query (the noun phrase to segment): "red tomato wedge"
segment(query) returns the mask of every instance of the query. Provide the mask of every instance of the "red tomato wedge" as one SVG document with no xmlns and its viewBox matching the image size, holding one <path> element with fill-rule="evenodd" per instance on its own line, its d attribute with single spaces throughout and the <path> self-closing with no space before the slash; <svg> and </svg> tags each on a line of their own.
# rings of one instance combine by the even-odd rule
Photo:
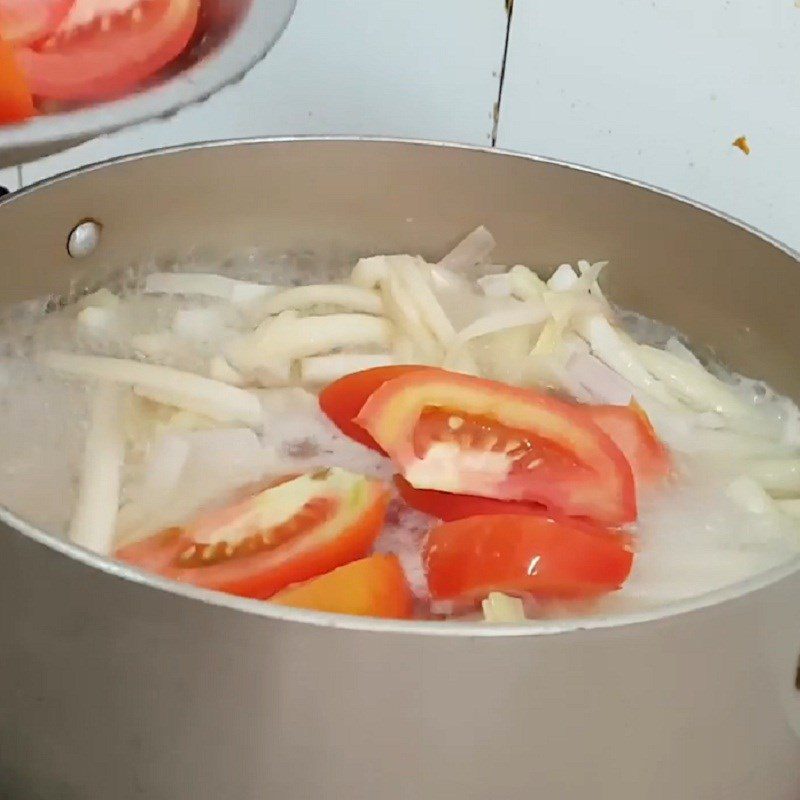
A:
<svg viewBox="0 0 800 800">
<path fill-rule="evenodd" d="M 336 468 L 290 478 L 261 492 L 201 516 L 185 528 L 174 528 L 120 549 L 115 556 L 121 560 L 178 581 L 243 596 L 265 599 L 289 585 L 318 576 L 365 555 L 381 530 L 388 500 L 388 492 L 382 483 Z"/>
<path fill-rule="evenodd" d="M 479 601 L 493 591 L 515 594 L 526 594 L 543 599 L 571 599 L 588 598 L 617 590 L 629 576 L 633 559 L 630 537 L 598 526 L 575 520 L 555 520 L 539 516 L 493 515 L 474 517 L 443 524 L 430 531 L 424 555 L 431 595 L 439 600 Z"/>
<path fill-rule="evenodd" d="M 542 505 L 515 501 L 509 501 L 471 495 L 462 495 L 427 489 L 416 489 L 401 476 L 395 475 L 394 482 L 402 499 L 411 507 L 445 521 L 455 520 L 474 516 L 496 514 L 510 514 L 547 516 L 547 511 Z"/>
<path fill-rule="evenodd" d="M 369 369 L 347 375 L 328 385 L 319 395 L 320 408 L 342 432 L 352 439 L 380 452 L 384 452 L 364 428 L 354 421 L 370 395 L 387 381 L 408 373 L 422 370 L 427 368 L 419 365 L 397 365 Z"/>
<path fill-rule="evenodd" d="M 671 460 L 665 447 L 658 438 L 645 412 L 634 401 L 628 406 L 585 406 L 586 411 L 590 419 L 604 431 L 621 450 L 630 464 L 635 478 L 642 484 L 654 483 L 668 474 L 671 467 Z"/>
<path fill-rule="evenodd" d="M 66 30 L 62 28 L 36 48 L 20 48 L 19 62 L 34 96 L 64 101 L 108 99 L 128 92 L 177 57 L 186 47 L 196 27 L 200 0 L 141 0 L 123 14 L 99 14 L 90 23 Z M 89 0 L 77 0 L 78 4 Z"/>
<path fill-rule="evenodd" d="M 413 598 L 401 566 L 396 556 L 377 554 L 340 567 L 331 572 L 279 592 L 270 598 L 271 602 L 291 607 L 361 616 L 388 618 L 408 618 L 412 615 Z"/>
<path fill-rule="evenodd" d="M 54 32 L 72 6 L 75 0 L 0 0 L 0 36 L 6 41 L 15 45 L 31 44 L 40 40 Z"/>
<path fill-rule="evenodd" d="M 404 477 L 414 488 L 538 503 L 558 513 L 589 518 L 608 524 L 622 524 L 636 519 L 635 488 L 631 468 L 620 449 L 577 406 L 542 393 L 428 367 L 387 381 L 372 393 L 355 419 L 401 469 Z"/>
<path fill-rule="evenodd" d="M 9 45 L 0 39 L 0 124 L 9 124 L 19 122 L 33 115 L 35 111 L 31 94 L 26 84 L 24 76 L 16 63 L 14 49 Z"/>
</svg>

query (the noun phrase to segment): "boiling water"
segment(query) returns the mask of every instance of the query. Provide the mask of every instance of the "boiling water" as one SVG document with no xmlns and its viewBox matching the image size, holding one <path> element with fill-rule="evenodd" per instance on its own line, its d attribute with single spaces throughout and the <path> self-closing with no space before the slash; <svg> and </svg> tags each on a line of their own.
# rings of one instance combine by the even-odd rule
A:
<svg viewBox="0 0 800 800">
<path fill-rule="evenodd" d="M 149 344 L 149 360 L 197 372 L 223 340 L 249 324 L 235 308 L 209 300 L 139 294 L 144 269 L 126 273 L 113 287 L 121 293 L 122 303 L 115 307 L 114 324 L 98 332 L 76 322 L 81 302 L 60 306 L 43 300 L 6 309 L 0 327 L 0 502 L 27 521 L 56 535 L 65 536 L 74 502 L 77 471 L 87 425 L 87 387 L 63 379 L 36 364 L 37 354 L 52 348 L 131 358 L 140 352 L 133 342 Z M 715 590 L 783 562 L 800 552 L 797 522 L 779 513 L 750 511 L 729 496 L 730 474 L 721 462 L 713 464 L 686 456 L 677 460 L 677 476 L 671 483 L 641 496 L 637 553 L 631 578 L 621 591 L 593 605 L 528 606 L 528 614 L 542 617 L 572 613 L 597 614 L 642 609 Z M 321 414 L 313 394 L 298 388 L 258 391 L 265 411 L 265 433 L 260 441 L 243 429 L 236 459 L 217 455 L 213 431 L 191 429 L 171 434 L 191 438 L 195 460 L 193 490 L 207 493 L 207 500 L 260 476 L 331 465 L 387 479 L 392 475 L 391 465 L 376 453 L 346 438 Z M 419 545 L 434 520 L 394 500 L 376 550 L 398 554 L 417 597 L 427 597 Z M 182 347 L 159 350 L 147 337 L 164 333 L 179 312 L 189 326 L 195 309 L 211 309 L 220 319 L 216 329 L 204 316 L 205 336 L 183 341 Z M 135 455 L 126 471 L 123 499 L 136 499 L 153 446 Z M 727 376 L 752 401 L 775 402 L 796 413 L 795 406 L 759 384 Z M 237 277 L 280 281 L 292 272 L 282 263 L 270 273 L 250 260 L 243 268 L 225 273 Z M 673 332 L 637 317 L 628 319 L 628 329 L 641 341 L 661 341 Z M 158 524 L 175 522 L 164 516 Z"/>
</svg>

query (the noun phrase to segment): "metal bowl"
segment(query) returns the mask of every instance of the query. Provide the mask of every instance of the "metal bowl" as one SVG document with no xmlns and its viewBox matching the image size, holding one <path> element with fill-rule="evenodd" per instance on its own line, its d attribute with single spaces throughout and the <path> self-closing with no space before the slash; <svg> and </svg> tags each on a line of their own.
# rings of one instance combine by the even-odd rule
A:
<svg viewBox="0 0 800 800">
<path fill-rule="evenodd" d="M 131 125 L 171 115 L 188 105 L 203 101 L 223 87 L 239 80 L 270 51 L 287 25 L 296 5 L 296 0 L 202 0 L 202 38 L 156 83 L 121 99 L 93 105 L 62 113 L 47 114 L 21 124 L 0 127 L 0 168 L 19 164 L 60 151 L 102 134 L 111 133 Z"/>
<path fill-rule="evenodd" d="M 800 639 L 800 559 L 721 591 L 636 614 L 504 626 L 363 619 L 289 609 L 176 584 L 88 552 L 39 530 L 0 507 L 0 797 L 147 800 L 312 800 L 487 800 L 584 800 L 589 797 L 619 800 L 797 800 L 800 783 L 800 692 L 795 685 Z M 300 266 L 310 255 L 344 271 L 357 253 L 412 252 L 434 259 L 479 223 L 487 224 L 498 240 L 497 261 L 549 267 L 584 257 L 610 258 L 609 297 L 680 328 L 697 343 L 711 346 L 733 367 L 799 399 L 800 271 L 796 255 L 730 219 L 666 193 L 572 165 L 477 148 L 383 141 L 299 139 L 197 145 L 127 158 L 54 178 L 0 201 L 0 303 L 92 286 L 104 269 L 203 250 L 228 255 L 254 246 L 266 254 L 293 254 Z M 65 245 L 75 222 L 92 217 L 103 225 L 98 248 L 83 260 L 71 260 Z"/>
</svg>

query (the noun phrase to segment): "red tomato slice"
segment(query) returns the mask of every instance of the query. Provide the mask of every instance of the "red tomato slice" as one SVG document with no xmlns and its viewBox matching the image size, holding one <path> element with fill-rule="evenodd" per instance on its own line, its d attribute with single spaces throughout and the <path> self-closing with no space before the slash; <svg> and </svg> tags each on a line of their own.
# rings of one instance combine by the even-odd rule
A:
<svg viewBox="0 0 800 800">
<path fill-rule="evenodd" d="M 196 27 L 200 0 L 142 0 L 125 13 L 116 15 L 102 14 L 91 23 L 66 31 L 60 30 L 37 49 L 21 48 L 19 54 L 19 61 L 34 95 L 55 100 L 98 100 L 121 95 L 132 89 L 177 57 L 186 47 Z"/>
<path fill-rule="evenodd" d="M 493 591 L 515 594 L 527 594 L 544 599 L 576 599 L 596 596 L 619 589 L 630 573 L 633 559 L 630 537 L 595 525 L 573 520 L 555 520 L 539 516 L 506 515 L 473 517 L 443 524 L 430 531 L 425 550 L 425 559 L 431 596 L 438 600 L 479 601 Z"/>
<path fill-rule="evenodd" d="M 634 402 L 628 406 L 585 406 L 590 419 L 604 431 L 621 450 L 630 464 L 635 477 L 642 484 L 653 483 L 667 475 L 671 467 L 669 455 L 665 447 L 659 440 L 647 416 L 638 404 Z"/>
<path fill-rule="evenodd" d="M 400 475 L 395 475 L 394 482 L 402 499 L 411 507 L 445 521 L 450 521 L 475 516 L 495 514 L 510 514 L 547 516 L 547 511 L 542 505 L 515 501 L 509 501 L 471 495 L 463 495 L 427 489 L 416 489 Z"/>
<path fill-rule="evenodd" d="M 73 4 L 74 0 L 0 0 L 0 36 L 6 41 L 16 45 L 30 44 L 39 41 L 54 31 L 61 22 Z"/>
<path fill-rule="evenodd" d="M 371 436 L 359 425 L 354 420 L 371 394 L 387 381 L 405 374 L 427 368 L 417 365 L 395 365 L 397 366 L 378 367 L 350 374 L 328 385 L 319 396 L 319 402 L 321 409 L 341 431 L 351 438 L 379 452 L 384 452 Z"/>
<path fill-rule="evenodd" d="M 290 479 L 247 498 L 200 517 L 187 527 L 172 529 L 120 549 L 115 556 L 121 560 L 178 581 L 243 596 L 265 599 L 286 586 L 315 577 L 366 555 L 381 529 L 388 501 L 388 492 L 383 484 L 338 468 Z"/>
<path fill-rule="evenodd" d="M 586 517 L 610 524 L 628 523 L 636 518 L 635 488 L 630 466 L 619 448 L 575 405 L 536 391 L 516 388 L 501 383 L 431 368 L 407 373 L 384 383 L 369 397 L 356 419 L 401 469 L 404 476 L 415 488 L 539 503 L 561 514 Z"/>
<path fill-rule="evenodd" d="M 21 121 L 33 115 L 35 111 L 31 94 L 26 84 L 25 79 L 16 62 L 13 47 L 0 39 L 0 124 L 8 124 Z"/>
<path fill-rule="evenodd" d="M 271 597 L 270 602 L 292 607 L 362 616 L 386 618 L 408 618 L 412 615 L 413 598 L 401 566 L 396 556 L 376 554 L 338 568 L 329 573 L 283 590 Z"/>
</svg>

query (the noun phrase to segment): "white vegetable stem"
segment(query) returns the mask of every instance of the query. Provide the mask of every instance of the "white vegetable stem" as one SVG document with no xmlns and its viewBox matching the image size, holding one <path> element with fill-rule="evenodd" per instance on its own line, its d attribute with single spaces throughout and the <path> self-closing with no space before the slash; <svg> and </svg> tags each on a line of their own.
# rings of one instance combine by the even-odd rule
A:
<svg viewBox="0 0 800 800">
<path fill-rule="evenodd" d="M 451 251 L 438 262 L 438 266 L 456 272 L 465 272 L 486 261 L 488 257 L 494 248 L 496 243 L 491 233 L 483 226 L 479 226 L 458 243 Z"/>
<path fill-rule="evenodd" d="M 356 286 L 333 284 L 298 286 L 275 294 L 253 305 L 252 313 L 266 316 L 279 313 L 288 309 L 300 309 L 323 305 L 337 306 L 352 311 L 378 315 L 383 314 L 383 305 L 379 294 L 373 290 Z"/>
<path fill-rule="evenodd" d="M 289 312 L 285 312 L 279 316 L 262 324 L 254 333 L 229 343 L 226 354 L 234 367 L 245 372 L 274 361 L 290 360 L 326 353 L 339 348 L 374 346 L 387 348 L 391 345 L 392 327 L 385 319 L 365 314 L 335 314 L 315 316 L 297 317 Z"/>
<path fill-rule="evenodd" d="M 800 458 L 786 458 L 784 459 L 767 459 L 748 462 L 746 469 L 747 475 L 760 484 L 767 493 L 779 497 L 788 497 L 800 495 Z"/>
<path fill-rule="evenodd" d="M 121 472 L 124 457 L 125 441 L 122 417 L 125 389 L 112 383 L 101 383 L 94 389 L 91 403 L 90 422 L 80 470 L 77 497 L 69 532 L 70 539 L 77 544 L 101 554 L 108 554 L 113 547 L 120 496 Z"/>
<path fill-rule="evenodd" d="M 132 385 L 137 395 L 205 415 L 221 422 L 241 422 L 258 429 L 262 423 L 262 411 L 257 397 L 248 391 L 209 378 L 159 365 L 146 364 L 133 360 L 72 354 L 51 350 L 42 357 L 43 364 L 61 373 L 86 380 L 94 379 Z"/>
<path fill-rule="evenodd" d="M 147 276 L 145 280 L 144 293 L 149 294 L 194 295 L 224 299 L 237 304 L 245 304 L 263 297 L 276 291 L 277 287 L 234 279 L 216 274 L 202 273 L 169 273 L 157 272 Z"/>
<path fill-rule="evenodd" d="M 310 384 L 321 385 L 329 383 L 349 374 L 372 368 L 387 366 L 395 363 L 395 359 L 389 354 L 349 354 L 342 353 L 304 358 L 300 363 L 300 379 L 302 384 Z"/>
</svg>

